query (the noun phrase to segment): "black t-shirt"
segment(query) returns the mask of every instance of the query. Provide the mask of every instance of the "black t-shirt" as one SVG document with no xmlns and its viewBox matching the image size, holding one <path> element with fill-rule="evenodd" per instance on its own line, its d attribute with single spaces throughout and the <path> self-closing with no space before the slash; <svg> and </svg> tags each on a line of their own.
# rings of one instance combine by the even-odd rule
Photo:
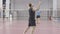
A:
<svg viewBox="0 0 60 34">
<path fill-rule="evenodd" d="M 34 12 L 32 8 L 30 8 L 29 11 L 29 18 L 31 19 L 35 19 L 35 10 Z"/>
</svg>

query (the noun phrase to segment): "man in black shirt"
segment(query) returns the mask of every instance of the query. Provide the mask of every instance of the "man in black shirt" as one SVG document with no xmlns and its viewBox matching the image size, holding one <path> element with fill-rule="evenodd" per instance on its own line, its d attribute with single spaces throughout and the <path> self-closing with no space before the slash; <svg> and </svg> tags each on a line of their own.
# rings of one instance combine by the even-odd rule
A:
<svg viewBox="0 0 60 34">
<path fill-rule="evenodd" d="M 38 8 L 33 8 L 33 7 L 32 3 L 29 3 L 29 22 L 28 27 L 25 31 L 24 34 L 26 34 L 26 33 L 29 29 L 30 27 L 34 28 L 32 29 L 32 33 L 30 34 L 33 34 L 34 31 L 36 26 L 35 19 L 35 11 L 39 10 L 40 6 L 40 1 L 39 4 L 37 7 Z"/>
</svg>

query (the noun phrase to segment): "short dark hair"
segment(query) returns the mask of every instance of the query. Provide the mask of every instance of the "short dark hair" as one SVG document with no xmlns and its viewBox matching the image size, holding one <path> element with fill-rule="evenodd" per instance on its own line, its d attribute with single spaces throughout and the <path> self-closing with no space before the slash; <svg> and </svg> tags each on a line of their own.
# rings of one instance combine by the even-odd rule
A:
<svg viewBox="0 0 60 34">
<path fill-rule="evenodd" d="M 29 6 L 30 7 L 33 5 L 30 3 Z"/>
</svg>

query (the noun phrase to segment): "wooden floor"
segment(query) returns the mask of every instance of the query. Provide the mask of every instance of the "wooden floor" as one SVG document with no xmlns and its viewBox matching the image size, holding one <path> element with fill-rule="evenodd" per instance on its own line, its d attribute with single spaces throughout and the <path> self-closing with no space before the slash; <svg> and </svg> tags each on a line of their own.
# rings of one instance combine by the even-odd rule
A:
<svg viewBox="0 0 60 34">
<path fill-rule="evenodd" d="M 0 34 L 23 34 L 25 30 L 28 26 L 28 20 L 16 20 L 10 21 L 6 19 L 3 21 L 1 18 L 0 21 Z M 38 23 L 34 32 L 34 34 L 60 34 L 60 22 L 49 21 L 45 20 L 40 20 L 39 25 Z M 30 34 L 32 29 L 31 27 L 29 31 L 28 29 L 28 32 L 25 34 Z"/>
</svg>

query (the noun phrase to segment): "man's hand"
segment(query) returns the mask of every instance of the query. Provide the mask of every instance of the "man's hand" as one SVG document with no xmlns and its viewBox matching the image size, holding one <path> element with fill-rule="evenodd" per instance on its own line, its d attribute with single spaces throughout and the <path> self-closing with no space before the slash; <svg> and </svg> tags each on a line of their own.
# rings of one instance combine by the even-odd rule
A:
<svg viewBox="0 0 60 34">
<path fill-rule="evenodd" d="M 40 9 L 40 6 L 41 2 L 40 0 L 37 6 L 36 11 Z"/>
</svg>

